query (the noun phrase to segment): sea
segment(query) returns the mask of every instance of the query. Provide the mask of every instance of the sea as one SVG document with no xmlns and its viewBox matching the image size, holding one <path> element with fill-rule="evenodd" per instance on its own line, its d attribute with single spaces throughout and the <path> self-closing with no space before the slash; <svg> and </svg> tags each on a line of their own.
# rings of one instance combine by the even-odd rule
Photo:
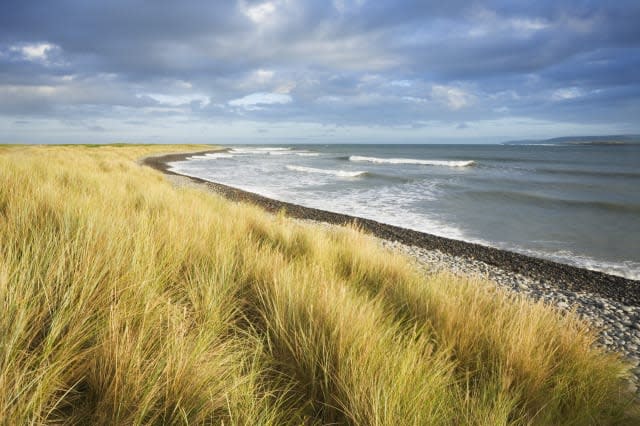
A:
<svg viewBox="0 0 640 426">
<path fill-rule="evenodd" d="M 301 205 L 365 218 L 431 234 L 517 252 L 536 257 L 634 279 L 640 279 L 640 145 L 570 145 L 566 144 L 494 145 L 331 145 L 232 145 L 224 152 L 193 156 L 171 165 L 173 171 L 260 194 L 271 198 Z"/>
</svg>

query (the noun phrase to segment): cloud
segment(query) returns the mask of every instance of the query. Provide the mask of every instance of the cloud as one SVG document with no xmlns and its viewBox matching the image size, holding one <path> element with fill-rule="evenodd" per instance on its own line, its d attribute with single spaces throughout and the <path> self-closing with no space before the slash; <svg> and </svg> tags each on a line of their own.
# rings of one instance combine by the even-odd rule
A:
<svg viewBox="0 0 640 426">
<path fill-rule="evenodd" d="M 164 127 L 183 121 L 199 125 L 247 120 L 264 129 L 279 123 L 314 123 L 320 126 L 375 126 L 425 128 L 424 123 L 437 123 L 450 131 L 462 122 L 479 129 L 478 122 L 496 123 L 500 120 L 523 120 L 528 124 L 547 120 L 590 128 L 595 122 L 610 126 L 612 132 L 625 129 L 640 133 L 640 83 L 636 75 L 640 65 L 640 4 L 635 0 L 610 2 L 558 0 L 540 2 L 400 0 L 299 0 L 253 0 L 160 2 L 148 8 L 141 0 L 112 0 L 108 2 L 61 0 L 54 4 L 12 0 L 0 16 L 0 117 L 10 121 L 29 120 L 35 130 L 39 121 L 92 122 L 101 119 L 136 121 L 136 131 L 156 132 L 149 122 L 161 115 Z M 106 129 L 118 128 L 111 123 L 99 124 Z M 496 126 L 496 135 L 506 131 Z"/>
<path fill-rule="evenodd" d="M 553 92 L 551 96 L 552 100 L 556 101 L 560 101 L 573 99 L 582 96 L 583 92 L 580 88 L 575 87 L 566 88 L 558 89 Z"/>
<path fill-rule="evenodd" d="M 253 110 L 260 109 L 266 105 L 287 104 L 292 102 L 292 97 L 286 94 L 257 92 L 259 93 L 253 93 L 238 99 L 234 99 L 228 102 L 230 106 L 243 108 L 247 110 Z"/>
<path fill-rule="evenodd" d="M 391 87 L 392 86 L 401 87 L 405 88 L 413 86 L 412 85 L 411 81 L 407 80 L 394 80 L 390 82 Z"/>
<path fill-rule="evenodd" d="M 269 1 L 253 6 L 249 7 L 245 6 L 244 13 L 255 23 L 259 24 L 263 23 L 269 19 L 272 14 L 276 11 L 276 7 L 274 3 L 270 1 Z"/>
<path fill-rule="evenodd" d="M 203 107 L 204 107 L 210 104 L 210 97 L 200 94 L 193 94 L 173 95 L 157 93 L 146 93 L 144 94 L 137 94 L 136 97 L 141 98 L 149 98 L 161 104 L 172 106 L 178 106 L 190 104 L 194 102 L 199 103 Z"/>
<path fill-rule="evenodd" d="M 27 43 L 22 45 L 12 46 L 10 48 L 11 51 L 20 53 L 24 59 L 31 61 L 36 61 L 47 62 L 48 58 L 48 52 L 56 48 L 57 47 L 49 43 Z"/>
<path fill-rule="evenodd" d="M 256 81 L 255 82 L 259 84 L 263 84 L 268 82 L 272 80 L 274 76 L 274 71 L 270 70 L 260 69 L 257 70 L 255 70 L 252 74 L 252 79 Z"/>
<path fill-rule="evenodd" d="M 475 97 L 471 94 L 458 87 L 439 85 L 434 85 L 432 88 L 431 94 L 435 99 L 444 104 L 451 110 L 458 110 L 467 107 L 474 101 Z"/>
</svg>

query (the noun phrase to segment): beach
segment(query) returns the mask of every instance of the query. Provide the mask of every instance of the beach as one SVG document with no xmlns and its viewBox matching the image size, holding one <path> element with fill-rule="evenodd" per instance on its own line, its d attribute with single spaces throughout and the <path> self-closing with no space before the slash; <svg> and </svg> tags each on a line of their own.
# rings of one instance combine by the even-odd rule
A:
<svg viewBox="0 0 640 426">
<path fill-rule="evenodd" d="M 264 146 L 229 145 L 224 152 L 195 155 L 170 163 L 172 171 L 292 204 L 369 220 L 452 240 L 471 243 L 635 280 L 640 280 L 640 247 L 634 235 L 640 234 L 640 201 L 637 190 L 640 178 L 635 166 L 640 157 L 639 147 L 566 146 L 434 145 L 320 145 L 283 144 Z M 433 246 L 440 247 L 446 242 L 436 241 Z"/>
<path fill-rule="evenodd" d="M 481 245 L 432 235 L 371 220 L 302 206 L 272 199 L 225 185 L 190 176 L 184 176 L 171 170 L 170 163 L 184 160 L 189 157 L 221 151 L 217 150 L 194 153 L 180 153 L 144 158 L 141 163 L 164 173 L 179 185 L 194 184 L 221 195 L 230 200 L 255 204 L 272 213 L 285 211 L 287 216 L 321 226 L 332 225 L 354 225 L 363 231 L 379 239 L 381 246 L 401 252 L 412 257 L 420 267 L 431 272 L 444 270 L 459 275 L 474 276 L 488 279 L 500 287 L 555 306 L 562 311 L 574 311 L 590 323 L 599 335 L 599 343 L 610 351 L 620 353 L 632 364 L 634 376 L 629 386 L 637 393 L 640 380 L 640 286 L 639 281 L 541 259 Z"/>
</svg>

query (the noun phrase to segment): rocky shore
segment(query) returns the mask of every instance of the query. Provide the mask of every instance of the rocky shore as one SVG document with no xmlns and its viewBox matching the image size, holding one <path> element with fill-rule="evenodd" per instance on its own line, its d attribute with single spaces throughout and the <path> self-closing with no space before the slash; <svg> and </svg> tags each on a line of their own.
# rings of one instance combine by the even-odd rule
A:
<svg viewBox="0 0 640 426">
<path fill-rule="evenodd" d="M 419 247 L 405 245 L 394 241 L 380 240 L 383 246 L 400 251 L 414 258 L 425 270 L 434 272 L 445 270 L 458 275 L 475 276 L 488 280 L 505 289 L 554 306 L 562 311 L 574 311 L 592 326 L 599 336 L 598 343 L 610 351 L 622 354 L 632 366 L 629 387 L 640 396 L 640 307 L 626 305 L 617 301 L 585 291 L 576 292 L 559 286 L 555 283 L 504 270 L 477 260 L 449 255 L 438 250 L 429 250 Z"/>
<path fill-rule="evenodd" d="M 168 163 L 203 153 L 188 153 L 145 158 L 141 163 L 171 176 L 174 183 L 181 185 L 196 185 L 215 192 L 235 201 L 244 201 L 256 204 L 271 212 L 285 210 L 288 216 L 307 221 L 337 225 L 356 223 L 363 230 L 379 238 L 382 245 L 393 250 L 398 250 L 414 258 L 419 265 L 430 271 L 447 270 L 456 274 L 481 276 L 490 280 L 500 287 L 555 306 L 562 311 L 574 311 L 593 326 L 599 336 L 599 343 L 609 350 L 622 354 L 632 365 L 632 375 L 629 386 L 640 395 L 640 282 L 595 271 L 588 270 L 479 245 L 435 236 L 374 221 L 306 207 L 270 199 L 262 196 L 193 177 L 186 177 L 171 171 Z"/>
</svg>

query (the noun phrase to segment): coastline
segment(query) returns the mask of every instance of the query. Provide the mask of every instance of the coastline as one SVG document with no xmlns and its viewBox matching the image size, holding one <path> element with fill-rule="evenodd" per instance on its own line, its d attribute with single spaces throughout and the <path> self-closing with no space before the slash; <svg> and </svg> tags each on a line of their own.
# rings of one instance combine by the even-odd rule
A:
<svg viewBox="0 0 640 426">
<path fill-rule="evenodd" d="M 274 200 L 260 195 L 199 178 L 180 174 L 170 170 L 169 163 L 184 160 L 190 156 L 223 151 L 225 148 L 191 153 L 180 153 L 148 157 L 140 160 L 140 164 L 150 167 L 163 173 L 177 186 L 192 186 L 216 193 L 232 201 L 249 202 L 273 213 L 285 210 L 288 217 L 313 225 L 329 227 L 355 223 L 363 230 L 379 240 L 382 247 L 403 253 L 414 259 L 418 267 L 429 273 L 445 270 L 456 275 L 488 279 L 504 290 L 525 296 L 531 300 L 553 305 L 562 312 L 575 312 L 597 331 L 597 344 L 606 350 L 621 354 L 631 366 L 629 389 L 640 397 L 640 282 L 625 278 L 535 258 L 520 254 L 467 242 L 449 239 L 352 216 L 305 207 L 291 203 Z"/>
<path fill-rule="evenodd" d="M 382 239 L 428 250 L 437 250 L 451 256 L 462 257 L 478 261 L 511 273 L 524 275 L 543 282 L 550 282 L 572 292 L 588 292 L 629 306 L 640 307 L 640 281 L 577 267 L 478 244 L 441 237 L 372 220 L 303 206 L 287 202 L 275 200 L 253 193 L 203 179 L 184 175 L 171 171 L 168 163 L 182 161 L 191 156 L 223 151 L 226 149 L 219 149 L 190 153 L 179 153 L 143 158 L 140 163 L 166 174 L 186 177 L 193 182 L 204 184 L 210 189 L 233 201 L 241 201 L 253 203 L 270 212 L 286 211 L 287 216 L 299 219 L 305 219 L 337 225 L 356 224 L 364 231 Z"/>
</svg>

